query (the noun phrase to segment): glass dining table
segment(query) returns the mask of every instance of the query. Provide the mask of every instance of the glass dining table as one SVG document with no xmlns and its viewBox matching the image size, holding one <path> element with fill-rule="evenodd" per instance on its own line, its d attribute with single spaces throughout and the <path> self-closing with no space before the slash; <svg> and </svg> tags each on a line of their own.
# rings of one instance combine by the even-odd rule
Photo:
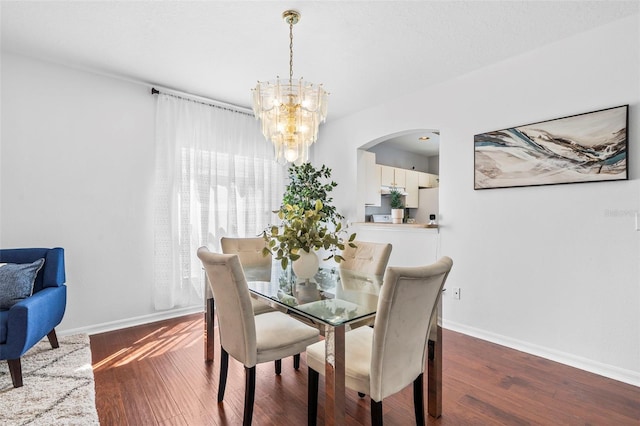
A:
<svg viewBox="0 0 640 426">
<path fill-rule="evenodd" d="M 312 279 L 300 280 L 289 269 L 283 270 L 278 263 L 273 263 L 269 281 L 265 280 L 264 270 L 244 269 L 249 289 L 252 296 L 305 323 L 317 327 L 324 336 L 326 351 L 325 374 L 325 425 L 345 425 L 345 333 L 352 325 L 373 324 L 376 315 L 377 303 L 383 277 L 333 268 L 321 268 Z M 428 383 L 427 401 L 428 413 L 434 417 L 440 417 L 442 409 L 442 354 L 441 301 L 433 318 L 428 343 L 427 379 Z M 214 337 L 214 314 L 215 304 L 208 284 L 206 290 L 205 315 L 205 360 L 213 361 Z"/>
</svg>

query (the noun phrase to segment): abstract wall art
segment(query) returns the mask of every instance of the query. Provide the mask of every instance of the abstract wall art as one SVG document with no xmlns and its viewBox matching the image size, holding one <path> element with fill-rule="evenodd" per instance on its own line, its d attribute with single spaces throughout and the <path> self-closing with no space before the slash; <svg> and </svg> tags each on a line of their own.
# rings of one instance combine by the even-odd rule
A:
<svg viewBox="0 0 640 426">
<path fill-rule="evenodd" d="M 478 134 L 474 136 L 475 189 L 485 189 L 585 182 L 628 180 L 627 154 L 628 148 L 628 105 L 615 107 L 541 122 Z"/>
</svg>

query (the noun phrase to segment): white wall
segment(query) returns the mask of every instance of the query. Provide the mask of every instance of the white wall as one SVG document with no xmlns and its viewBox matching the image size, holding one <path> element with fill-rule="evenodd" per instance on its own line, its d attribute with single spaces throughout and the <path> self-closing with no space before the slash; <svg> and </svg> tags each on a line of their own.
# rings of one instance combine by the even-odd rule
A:
<svg viewBox="0 0 640 426">
<path fill-rule="evenodd" d="M 65 248 L 68 295 L 67 312 L 58 329 L 59 333 L 154 314 L 151 293 L 153 244 L 151 199 L 154 165 L 154 129 L 155 101 L 145 86 L 4 53 L 1 62 L 2 114 L 0 176 L 0 247 L 60 246 Z"/>
<path fill-rule="evenodd" d="M 454 265 L 447 287 L 461 287 L 461 300 L 444 299 L 445 326 L 635 384 L 640 386 L 640 232 L 636 232 L 633 212 L 638 212 L 640 165 L 637 159 L 640 114 L 639 17 L 635 15 L 447 82 L 330 123 L 321 129 L 319 142 L 315 145 L 314 162 L 331 166 L 336 182 L 335 203 L 352 220 L 361 220 L 351 199 L 356 186 L 356 148 L 384 135 L 414 128 L 440 128 L 440 208 L 441 254 L 453 257 Z M 630 103 L 630 181 L 473 191 L 473 136 L 477 133 L 620 105 Z M 335 156 L 336 147 L 345 147 Z"/>
<path fill-rule="evenodd" d="M 638 16 L 636 15 L 448 82 L 323 126 L 313 159 L 334 169 L 332 177 L 340 183 L 335 192 L 335 203 L 349 219 L 358 220 L 352 198 L 356 185 L 356 148 L 385 135 L 416 128 L 441 129 L 440 170 L 441 253 L 453 257 L 455 264 L 447 286 L 462 287 L 461 300 L 444 299 L 446 326 L 640 385 L 640 246 L 632 212 L 638 211 L 640 163 L 633 160 L 638 147 L 640 84 Z M 154 318 L 151 295 L 153 251 L 151 197 L 153 166 L 154 99 L 144 86 L 3 53 L 1 60 L 0 247 L 63 246 L 66 250 L 69 297 L 67 312 L 59 332 Z M 477 191 L 473 190 L 473 134 L 484 131 L 630 103 L 631 181 Z"/>
</svg>

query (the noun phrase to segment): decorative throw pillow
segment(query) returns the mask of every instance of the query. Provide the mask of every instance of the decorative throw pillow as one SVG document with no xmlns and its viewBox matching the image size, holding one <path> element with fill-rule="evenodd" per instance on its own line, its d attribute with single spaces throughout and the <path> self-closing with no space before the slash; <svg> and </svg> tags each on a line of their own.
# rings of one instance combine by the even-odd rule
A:
<svg viewBox="0 0 640 426">
<path fill-rule="evenodd" d="M 38 272 L 41 268 L 45 260 L 41 258 L 30 264 L 18 264 L 8 263 L 0 265 L 0 309 L 8 309 L 16 303 L 28 297 L 32 294 L 34 282 Z"/>
</svg>

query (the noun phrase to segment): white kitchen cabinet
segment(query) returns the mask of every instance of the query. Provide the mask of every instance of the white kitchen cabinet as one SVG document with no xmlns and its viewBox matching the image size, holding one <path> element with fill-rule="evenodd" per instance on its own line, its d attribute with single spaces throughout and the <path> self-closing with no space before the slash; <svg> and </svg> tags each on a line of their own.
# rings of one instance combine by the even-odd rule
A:
<svg viewBox="0 0 640 426">
<path fill-rule="evenodd" d="M 401 187 L 406 187 L 406 174 L 407 170 L 398 168 L 394 168 L 394 176 L 395 186 L 398 187 L 403 188 Z"/>
<path fill-rule="evenodd" d="M 366 162 L 366 169 L 365 167 L 366 175 L 365 198 L 365 205 L 374 206 L 381 206 L 381 197 L 380 168 L 375 162 L 375 153 L 370 153 L 374 155 L 370 160 Z"/>
<path fill-rule="evenodd" d="M 419 187 L 422 188 L 428 187 L 429 183 L 429 174 L 424 172 L 418 172 L 419 178 Z"/>
<path fill-rule="evenodd" d="M 375 153 L 362 150 L 358 150 L 358 183 L 359 191 L 362 195 L 365 206 L 381 206 L 381 173 L 380 166 L 376 164 Z"/>
<path fill-rule="evenodd" d="M 437 187 L 439 186 L 438 182 L 439 176 L 434 174 L 426 173 L 422 172 L 418 172 L 419 174 L 419 187 L 422 188 L 428 188 Z"/>
<path fill-rule="evenodd" d="M 412 170 L 405 170 L 405 191 L 408 193 L 405 197 L 405 207 L 410 208 L 419 208 L 419 172 Z"/>
<path fill-rule="evenodd" d="M 380 165 L 381 169 L 381 186 L 396 187 L 403 188 L 406 184 L 406 170 L 384 165 Z"/>
<path fill-rule="evenodd" d="M 381 185 L 384 186 L 394 186 L 394 168 L 389 166 L 379 165 L 381 172 Z"/>
</svg>

